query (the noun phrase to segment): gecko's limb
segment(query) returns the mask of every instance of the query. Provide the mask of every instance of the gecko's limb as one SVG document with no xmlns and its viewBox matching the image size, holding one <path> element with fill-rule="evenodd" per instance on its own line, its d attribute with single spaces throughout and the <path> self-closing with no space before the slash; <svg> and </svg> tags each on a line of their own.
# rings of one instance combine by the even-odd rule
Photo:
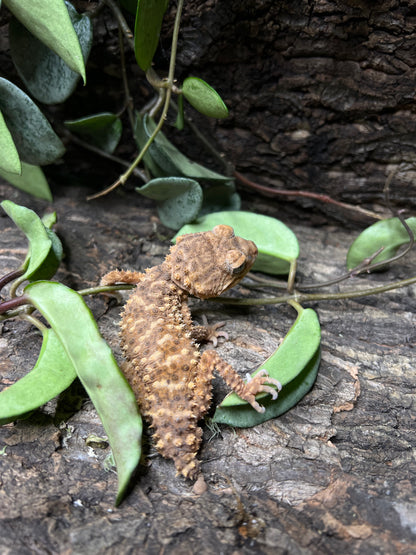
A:
<svg viewBox="0 0 416 555">
<path fill-rule="evenodd" d="M 268 375 L 267 371 L 263 369 L 255 376 L 245 383 L 238 373 L 213 350 L 207 350 L 202 354 L 201 361 L 201 366 L 206 369 L 207 373 L 212 372 L 214 368 L 221 376 L 224 380 L 238 396 L 248 402 L 257 412 L 262 413 L 266 410 L 256 401 L 255 396 L 259 393 L 267 393 L 271 395 L 273 399 L 277 398 L 278 392 L 281 388 L 281 384 L 276 380 Z M 271 386 L 275 385 L 277 390 Z"/>
<path fill-rule="evenodd" d="M 141 272 L 131 271 L 115 270 L 106 274 L 101 278 L 100 285 L 114 285 L 118 283 L 133 284 L 138 284 L 144 275 Z"/>
</svg>

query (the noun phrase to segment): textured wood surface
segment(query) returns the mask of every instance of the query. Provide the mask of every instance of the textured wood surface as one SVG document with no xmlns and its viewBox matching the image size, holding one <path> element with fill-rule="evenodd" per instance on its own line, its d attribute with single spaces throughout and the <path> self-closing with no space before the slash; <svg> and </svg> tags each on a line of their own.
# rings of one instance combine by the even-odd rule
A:
<svg viewBox="0 0 416 555">
<path fill-rule="evenodd" d="M 416 550 L 415 438 L 414 349 L 415 286 L 379 297 L 316 304 L 323 331 L 323 360 L 314 389 L 295 409 L 277 419 L 251 429 L 214 428 L 205 423 L 201 460 L 209 491 L 200 496 L 193 495 L 191 485 L 176 476 L 173 464 L 157 455 L 146 441 L 146 456 L 129 497 L 115 510 L 116 475 L 104 466 L 110 448 L 91 447 L 86 440 L 92 434 L 103 436 L 103 429 L 90 401 L 75 394 L 50 403 L 26 420 L 0 428 L 0 552 L 7 554 L 52 553 L 79 554 L 120 553 L 304 553 L 410 553 Z M 166 231 L 155 222 L 153 206 L 132 193 L 86 204 L 84 188 L 56 190 L 57 229 L 65 245 L 66 259 L 57 277 L 76 289 L 97 283 L 106 270 L 118 265 L 142 270 L 161 261 L 170 247 Z M 200 318 L 202 307 L 211 321 L 225 320 L 230 339 L 217 347 L 220 355 L 243 373 L 255 368 L 275 349 L 296 315 L 287 307 L 268 307 L 239 310 L 195 301 L 194 312 Z M 346 232 L 332 225 L 304 226 L 273 203 L 254 205 L 255 210 L 279 217 L 294 229 L 301 243 L 300 277 L 305 281 L 320 281 L 342 272 L 347 246 L 358 230 Z M 0 339 L 1 386 L 6 386 L 25 373 L 35 361 L 40 342 L 38 334 L 25 322 L 3 322 Z M 0 217 L 0 261 L 2 272 L 15 268 L 24 257 L 25 241 L 6 217 Z M 105 338 L 118 351 L 117 323 L 120 308 L 99 298 L 89 301 Z M 366 278 L 375 285 L 392 278 L 411 275 L 414 256 L 390 272 Z M 0 195 L 42 211 L 47 207 L 3 184 Z M 224 393 L 220 379 L 213 384 L 216 403 Z M 360 277 L 347 287 L 364 283 Z"/>
<path fill-rule="evenodd" d="M 220 147 L 241 172 L 264 185 L 325 193 L 345 201 L 371 204 L 380 201 L 386 176 L 393 170 L 398 171 L 391 196 L 416 204 L 416 140 L 415 87 L 416 5 L 414 0 L 383 0 L 376 3 L 364 0 L 307 0 L 291 1 L 257 0 L 243 1 L 215 0 L 208 2 L 194 0 L 186 4 L 179 60 L 179 78 L 191 73 L 204 78 L 221 92 L 230 109 L 231 117 L 216 125 L 216 134 Z"/>
<path fill-rule="evenodd" d="M 90 402 L 78 392 L 51 403 L 25 421 L 0 428 L 0 552 L 7 555 L 40 553 L 85 554 L 139 553 L 312 554 L 353 553 L 408 554 L 416 552 L 415 431 L 415 292 L 415 286 L 378 297 L 315 304 L 323 329 L 323 358 L 315 387 L 299 405 L 280 418 L 249 430 L 216 429 L 205 424 L 201 460 L 209 491 L 199 497 L 147 443 L 145 449 L 147 456 L 127 501 L 115 510 L 116 475 L 103 464 L 110 450 L 90 447 L 85 440 L 92 434 L 103 435 L 102 426 Z M 416 4 L 413 0 L 332 0 L 266 1 L 192 0 L 186 3 L 177 77 L 195 73 L 220 91 L 231 110 L 231 119 L 217 124 L 195 119 L 205 131 L 208 127 L 220 149 L 247 176 L 263 184 L 328 193 L 344 201 L 364 203 L 370 208 L 382 201 L 383 182 L 392 169 L 398 169 L 391 191 L 400 206 L 415 206 L 415 32 Z M 119 169 L 71 148 L 64 165 L 46 169 L 53 182 L 60 234 L 67 255 L 57 277 L 76 289 L 95 284 L 105 272 L 117 266 L 141 270 L 161 262 L 169 248 L 169 233 L 158 225 L 152 203 L 127 191 L 87 205 L 85 195 L 93 191 L 73 185 L 83 182 L 98 189 L 108 185 Z M 246 195 L 244 207 L 280 218 L 297 232 L 301 245 L 300 278 L 307 282 L 325 280 L 343 272 L 347 247 L 363 223 L 347 229 L 322 215 L 328 208 L 304 202 L 309 211 L 275 199 L 264 201 Z M 197 318 L 205 310 L 210 322 L 226 320 L 230 340 L 217 347 L 221 356 L 244 373 L 259 365 L 277 346 L 296 316 L 289 307 L 268 307 L 240 310 L 207 303 L 194 305 Z M 116 30 L 107 18 L 105 25 L 96 24 L 97 46 L 92 52 L 88 87 L 81 87 L 64 110 L 68 120 L 99 110 L 116 110 L 123 104 L 116 56 L 108 46 L 117 44 Z M 35 362 L 40 345 L 39 335 L 25 322 L 4 322 L 0 329 L 0 379 L 2 388 L 22 376 Z M 5 272 L 19 265 L 25 254 L 25 241 L 5 215 L 0 214 L 0 269 Z M 117 352 L 117 325 L 120 308 L 100 298 L 89 301 L 104 335 Z M 353 287 L 367 280 L 375 285 L 414 274 L 415 254 L 387 273 L 354 280 L 340 287 Z M 42 212 L 47 206 L 0 184 L 0 198 L 8 198 Z M 170 20 L 166 23 L 157 67 L 166 66 Z M 150 93 L 136 71 L 134 85 L 146 99 Z M 185 137 L 183 149 L 195 157 L 201 152 Z M 213 385 L 216 402 L 224 395 L 220 380 Z M 4 25 L 0 34 L 1 43 L 8 50 Z M 107 78 L 104 89 L 98 79 L 103 73 Z M 10 64 L 0 64 L 7 74 Z"/>
</svg>

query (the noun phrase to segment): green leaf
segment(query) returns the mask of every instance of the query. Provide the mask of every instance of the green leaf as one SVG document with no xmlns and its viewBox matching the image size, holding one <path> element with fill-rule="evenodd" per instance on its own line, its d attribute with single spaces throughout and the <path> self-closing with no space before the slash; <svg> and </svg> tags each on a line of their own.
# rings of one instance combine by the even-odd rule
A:
<svg viewBox="0 0 416 555">
<path fill-rule="evenodd" d="M 101 113 L 88 116 L 75 120 L 69 121 L 65 121 L 65 125 L 70 131 L 88 139 L 92 144 L 109 153 L 113 153 L 119 143 L 122 133 L 122 123 L 120 119 L 117 115 L 110 113 Z"/>
<path fill-rule="evenodd" d="M 262 403 L 265 407 L 265 413 L 255 412 L 249 404 L 234 393 L 229 394 L 219 406 L 216 411 L 213 420 L 219 422 L 239 427 L 248 427 L 253 426 L 275 417 L 290 409 L 310 390 L 316 377 L 320 359 L 320 327 L 317 315 L 312 309 L 304 309 L 298 307 L 298 316 L 279 348 L 251 375 L 255 376 L 261 369 L 266 369 L 270 377 L 278 380 L 282 385 L 282 390 L 276 400 L 271 400 L 269 396 L 265 393 L 256 396 L 257 401 L 262 399 Z"/>
<path fill-rule="evenodd" d="M 178 106 L 177 117 L 174 125 L 179 131 L 183 130 L 185 124 L 184 119 L 184 118 L 183 95 L 179 95 L 178 100 Z"/>
<path fill-rule="evenodd" d="M 202 190 L 199 184 L 195 180 L 179 177 L 155 178 L 136 190 L 142 195 L 157 201 L 158 213 L 161 220 L 164 225 L 172 229 L 178 229 L 187 222 L 194 220 L 201 209 L 203 196 Z"/>
<path fill-rule="evenodd" d="M 207 83 L 202 79 L 195 77 L 189 77 L 184 80 L 182 88 L 183 95 L 194 108 L 201 113 L 209 117 L 220 119 L 228 117 L 228 109 L 218 93 Z"/>
<path fill-rule="evenodd" d="M 48 164 L 61 157 L 65 150 L 64 146 L 51 127 L 48 121 L 39 109 L 34 103 L 23 91 L 6 79 L 0 77 L 0 108 L 17 149 L 21 159 L 29 164 L 36 165 L 41 165 Z"/>
<path fill-rule="evenodd" d="M 199 215 L 201 217 L 207 214 L 223 210 L 235 211 L 241 209 L 241 196 L 236 192 L 234 181 L 230 180 L 229 182 L 225 183 L 216 184 L 205 188 L 203 192 L 203 205 Z"/>
<path fill-rule="evenodd" d="M 1 202 L 1 206 L 16 225 L 26 236 L 29 242 L 29 250 L 26 259 L 22 265 L 22 269 L 24 273 L 19 279 L 19 281 L 42 279 L 53 277 L 60 263 L 62 256 L 62 245 L 55 233 L 46 227 L 36 213 L 26 207 L 20 206 L 8 200 Z"/>
<path fill-rule="evenodd" d="M 39 166 L 35 166 L 21 162 L 21 175 L 14 174 L 0 169 L 0 176 L 2 177 L 12 185 L 23 191 L 28 193 L 36 197 L 52 202 L 53 198 L 47 181 L 42 170 Z"/>
<path fill-rule="evenodd" d="M 139 0 L 137 4 L 137 8 L 135 24 L 134 38 L 135 54 L 137 62 L 143 71 L 147 71 L 150 67 L 155 52 L 158 45 L 161 28 L 164 14 L 167 8 L 169 0 Z"/>
<path fill-rule="evenodd" d="M 22 170 L 19 156 L 11 135 L 8 129 L 1 111 L 0 112 L 0 171 L 3 170 L 9 173 L 20 175 Z"/>
<path fill-rule="evenodd" d="M 38 39 L 20 23 L 17 19 L 13 18 L 9 27 L 9 36 L 12 59 L 20 76 L 31 94 L 38 100 L 46 104 L 63 103 L 74 91 L 80 75 L 69 67 L 64 60 Z M 91 19 L 86 15 L 79 15 L 76 10 L 70 3 L 66 2 L 71 21 L 81 46 L 83 58 L 86 62 L 88 58 L 92 43 L 92 37 L 93 33 Z"/>
<path fill-rule="evenodd" d="M 56 224 L 57 220 L 56 212 L 51 212 L 44 215 L 41 220 L 44 225 L 47 229 L 50 229 Z"/>
<path fill-rule="evenodd" d="M 258 425 L 266 421 L 277 417 L 294 407 L 311 389 L 316 379 L 318 373 L 320 362 L 320 348 L 295 379 L 282 389 L 276 401 L 269 400 L 261 401 L 266 411 L 263 413 L 256 413 L 250 405 L 244 405 L 224 408 L 218 406 L 212 420 L 217 423 L 244 428 Z"/>
<path fill-rule="evenodd" d="M 373 255 L 383 246 L 383 250 L 372 262 L 372 264 L 378 263 L 393 257 L 396 253 L 400 246 L 409 243 L 409 235 L 397 217 L 376 222 L 367 228 L 355 239 L 350 248 L 347 255 L 347 269 L 351 270 Z M 414 234 L 416 234 L 416 217 L 406 218 L 406 222 Z"/>
<path fill-rule="evenodd" d="M 120 0 L 120 3 L 122 7 L 123 8 L 129 12 L 134 15 L 136 15 L 137 5 L 138 0 Z"/>
<path fill-rule="evenodd" d="M 84 59 L 77 35 L 73 26 L 66 6 L 64 0 L 55 0 L 52 2 L 45 2 L 45 0 L 5 0 L 5 4 L 17 19 L 34 35 L 42 42 L 63 59 L 70 68 L 81 75 L 85 84 L 86 79 Z"/>
<path fill-rule="evenodd" d="M 186 177 L 197 180 L 199 182 L 227 182 L 230 178 L 210 170 L 192 161 L 181 153 L 166 137 L 162 132 L 159 132 L 150 147 L 144 158 L 144 162 L 155 177 L 176 176 Z M 142 117 L 138 115 L 135 135 L 139 148 L 142 148 L 152 134 L 156 126 L 155 122 L 146 114 Z"/>
<path fill-rule="evenodd" d="M 215 225 L 224 224 L 233 227 L 236 235 L 254 241 L 258 248 L 259 254 L 253 267 L 254 271 L 259 271 L 271 274 L 287 274 L 291 263 L 299 257 L 299 247 L 297 239 L 293 232 L 279 220 L 266 216 L 244 211 L 224 211 L 206 215 L 200 218 L 194 223 L 186 225 L 178 231 L 175 237 L 185 234 L 211 230 Z"/>
<path fill-rule="evenodd" d="M 142 424 L 134 395 L 124 376 L 118 367 L 110 349 L 100 334 L 92 314 L 82 298 L 78 293 L 59 283 L 40 281 L 28 285 L 25 290 L 31 301 L 49 322 L 59 339 L 78 376 L 97 410 L 108 437 L 117 466 L 119 484 L 116 504 L 120 502 L 141 456 L 141 446 Z"/>
<path fill-rule="evenodd" d="M 38 408 L 64 391 L 73 381 L 76 377 L 76 373 L 72 364 L 55 333 L 52 329 L 47 328 L 43 332 L 43 340 L 41 350 L 36 364 L 32 370 L 14 384 L 0 392 L 0 426 L 17 419 Z"/>
</svg>

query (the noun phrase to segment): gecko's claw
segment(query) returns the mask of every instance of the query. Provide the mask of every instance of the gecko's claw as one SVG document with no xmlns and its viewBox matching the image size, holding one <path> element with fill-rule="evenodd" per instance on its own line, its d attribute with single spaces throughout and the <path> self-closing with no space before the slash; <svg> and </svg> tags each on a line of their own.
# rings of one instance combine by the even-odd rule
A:
<svg viewBox="0 0 416 555">
<path fill-rule="evenodd" d="M 247 373 L 246 377 L 247 381 L 246 386 L 248 391 L 253 397 L 253 399 L 249 401 L 252 406 L 257 412 L 264 413 L 265 407 L 260 405 L 254 398 L 254 396 L 260 393 L 269 393 L 274 401 L 278 398 L 278 392 L 280 392 L 282 388 L 281 383 L 277 380 L 270 377 L 266 369 L 261 369 L 254 377 Z"/>
<path fill-rule="evenodd" d="M 229 339 L 228 333 L 224 331 L 218 331 L 218 329 L 224 326 L 227 322 L 218 322 L 214 324 L 210 325 L 207 318 L 205 314 L 202 314 L 203 325 L 206 330 L 206 341 L 212 342 L 213 346 L 217 348 L 218 342 L 218 337 L 224 337 L 225 341 Z"/>
</svg>

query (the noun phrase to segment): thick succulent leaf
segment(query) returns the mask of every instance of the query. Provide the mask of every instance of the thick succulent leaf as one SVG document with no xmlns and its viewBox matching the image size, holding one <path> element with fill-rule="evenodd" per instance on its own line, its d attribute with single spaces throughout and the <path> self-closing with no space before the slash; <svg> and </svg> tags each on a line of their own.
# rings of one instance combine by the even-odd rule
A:
<svg viewBox="0 0 416 555">
<path fill-rule="evenodd" d="M 381 262 L 394 256 L 400 247 L 410 242 L 408 233 L 397 217 L 380 221 L 373 224 L 367 228 L 355 239 L 350 248 L 347 255 L 347 266 L 348 270 L 355 268 L 365 260 L 373 255 L 383 246 L 382 252 L 372 261 L 373 264 Z M 407 224 L 416 236 L 416 217 L 412 217 L 405 220 Z"/>
<path fill-rule="evenodd" d="M 179 176 L 186 177 L 197 180 L 199 182 L 227 182 L 230 178 L 208 169 L 201 165 L 193 162 L 179 151 L 166 137 L 162 132 L 159 132 L 150 147 L 143 161 L 148 165 L 149 169 L 155 177 L 172 176 Z M 152 134 L 156 126 L 155 122 L 147 114 L 142 117 L 138 115 L 136 130 L 136 141 L 141 149 Z"/>
<path fill-rule="evenodd" d="M 64 0 L 53 0 L 53 2 L 45 2 L 45 0 L 5 0 L 5 4 L 18 20 L 34 35 L 42 42 L 63 59 L 72 70 L 80 74 L 85 82 L 86 78 L 85 73 L 85 66 L 82 52 L 77 35 L 73 26 L 66 6 Z"/>
<path fill-rule="evenodd" d="M 22 171 L 20 159 L 12 137 L 8 129 L 1 111 L 0 112 L 0 169 L 12 174 L 19 175 Z"/>
<path fill-rule="evenodd" d="M 228 181 L 230 182 L 217 184 L 207 187 L 203 191 L 203 205 L 199 215 L 201 217 L 207 214 L 220 211 L 231 211 L 240 210 L 241 206 L 241 197 L 236 191 L 234 181 Z"/>
<path fill-rule="evenodd" d="M 135 53 L 137 62 L 143 71 L 146 71 L 151 65 L 154 54 L 158 45 L 160 33 L 163 17 L 168 5 L 168 0 L 139 0 L 137 4 L 134 38 Z"/>
<path fill-rule="evenodd" d="M 22 162 L 21 165 L 21 175 L 5 171 L 0 168 L 0 176 L 12 185 L 21 190 L 32 195 L 32 196 L 46 200 L 51 201 L 53 200 L 51 192 L 48 183 L 42 170 L 39 166 L 35 166 Z"/>
<path fill-rule="evenodd" d="M 32 370 L 14 384 L 0 392 L 0 426 L 17 419 L 38 408 L 64 391 L 73 381 L 77 376 L 73 365 L 56 334 L 52 329 L 46 328 L 43 333 L 43 340 L 41 350 L 37 362 Z"/>
<path fill-rule="evenodd" d="M 120 3 L 123 9 L 127 10 L 129 12 L 133 15 L 136 15 L 137 6 L 138 0 L 120 0 Z"/>
<path fill-rule="evenodd" d="M 175 230 L 179 228 L 187 222 L 193 221 L 197 216 L 202 206 L 203 194 L 200 186 L 195 180 L 179 177 L 155 178 L 139 188 L 135 190 L 146 197 L 154 199 L 157 203 L 159 216 L 163 224 L 168 227 Z"/>
<path fill-rule="evenodd" d="M 72 132 L 84 137 L 96 146 L 109 153 L 114 152 L 120 140 L 122 133 L 122 123 L 120 119 L 117 115 L 110 113 L 99 113 L 74 120 L 65 122 L 65 126 Z"/>
<path fill-rule="evenodd" d="M 287 226 L 277 219 L 262 215 L 244 211 L 224 211 L 209 214 L 200 218 L 194 223 L 186 225 L 180 229 L 176 236 L 203 231 L 207 231 L 219 224 L 225 224 L 233 227 L 236 235 L 254 241 L 258 248 L 259 253 L 252 270 L 273 274 L 287 274 L 291 265 L 299 256 L 299 246 L 296 236 Z"/>
<path fill-rule="evenodd" d="M 214 422 L 242 428 L 251 427 L 277 417 L 294 407 L 311 389 L 316 379 L 318 373 L 320 362 L 320 348 L 315 354 L 296 377 L 296 378 L 283 388 L 276 401 L 268 399 L 263 400 L 261 404 L 265 407 L 265 413 L 258 413 L 249 405 L 238 405 L 231 407 L 217 407 L 216 411 L 213 418 Z"/>
<path fill-rule="evenodd" d="M 53 282 L 39 281 L 26 286 L 25 292 L 32 302 L 48 321 L 59 339 L 78 376 L 92 401 L 106 430 L 116 463 L 119 483 L 118 493 L 116 503 L 120 502 L 140 458 L 141 449 L 142 424 L 134 395 L 124 376 L 118 367 L 111 350 L 100 334 L 92 314 L 80 295 L 62 284 Z"/>
<path fill-rule="evenodd" d="M 317 315 L 311 308 L 303 309 L 299 306 L 297 318 L 278 349 L 251 375 L 255 376 L 261 369 L 267 370 L 269 376 L 279 381 L 283 387 L 276 401 L 271 399 L 265 392 L 255 397 L 266 409 L 264 413 L 259 413 L 253 410 L 251 406 L 234 393 L 229 394 L 219 406 L 214 416 L 214 421 L 242 427 L 253 426 L 277 416 L 288 410 L 298 402 L 310 389 L 316 377 L 320 359 L 320 327 Z"/>
<path fill-rule="evenodd" d="M 6 79 L 0 77 L 0 108 L 17 149 L 21 159 L 29 164 L 36 165 L 43 165 L 48 164 L 61 157 L 65 150 L 64 146 L 53 130 L 45 117 L 39 109 L 34 103 L 23 91 Z"/>
<path fill-rule="evenodd" d="M 21 276 L 20 281 L 50 278 L 54 275 L 60 263 L 62 256 L 62 246 L 60 241 L 56 234 L 46 227 L 42 221 L 35 212 L 25 207 L 17 205 L 11 201 L 7 200 L 1 203 L 1 206 L 16 225 L 26 236 L 29 242 L 29 250 L 26 259 L 22 265 L 22 269 L 25 273 Z"/>
<path fill-rule="evenodd" d="M 221 119 L 228 117 L 228 109 L 218 93 L 207 83 L 202 79 L 195 77 L 189 77 L 184 80 L 182 87 L 183 94 L 190 104 L 198 111 L 206 116 Z"/>
<path fill-rule="evenodd" d="M 38 100 L 46 104 L 63 103 L 74 91 L 80 75 L 69 67 L 64 60 L 52 51 L 21 24 L 15 17 L 11 22 L 9 28 L 9 36 L 12 58 L 20 76 L 31 94 Z M 85 62 L 88 58 L 92 43 L 93 28 L 90 18 L 86 15 L 79 15 L 75 9 L 70 3 L 66 2 L 71 21 L 78 37 Z"/>
</svg>

